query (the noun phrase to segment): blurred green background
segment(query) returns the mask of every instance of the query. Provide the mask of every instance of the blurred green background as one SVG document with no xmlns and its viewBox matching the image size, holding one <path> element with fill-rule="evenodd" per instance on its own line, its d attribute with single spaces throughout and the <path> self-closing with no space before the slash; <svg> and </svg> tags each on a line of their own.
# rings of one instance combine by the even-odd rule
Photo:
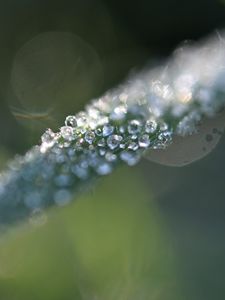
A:
<svg viewBox="0 0 225 300">
<path fill-rule="evenodd" d="M 53 209 L 37 219 L 28 220 L 25 224 L 12 229 L 0 237 L 0 300 L 40 299 L 135 300 L 192 300 L 225 299 L 225 187 L 224 153 L 225 137 L 221 142 L 214 152 L 197 163 L 181 168 L 171 168 L 144 161 L 133 169 L 123 168 L 100 182 L 98 186 L 69 206 L 62 209 Z M 103 92 L 121 82 L 129 72 L 137 70 L 150 61 L 157 61 L 166 56 L 183 40 L 195 40 L 225 26 L 225 4 L 221 1 L 211 1 L 141 0 L 137 2 L 108 0 L 76 0 L 72 1 L 32 0 L 0 1 L 0 163 L 2 170 L 9 159 L 17 153 L 23 153 L 33 145 L 39 143 L 41 133 L 49 126 L 55 130 L 62 124 L 66 115 L 76 113 L 91 99 L 100 96 Z"/>
</svg>

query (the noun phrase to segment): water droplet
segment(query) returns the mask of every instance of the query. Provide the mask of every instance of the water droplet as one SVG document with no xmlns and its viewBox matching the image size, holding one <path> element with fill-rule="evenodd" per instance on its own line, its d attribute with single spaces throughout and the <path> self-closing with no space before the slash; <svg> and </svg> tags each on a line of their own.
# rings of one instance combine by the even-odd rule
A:
<svg viewBox="0 0 225 300">
<path fill-rule="evenodd" d="M 106 137 L 112 134 L 114 130 L 114 127 L 112 126 L 113 125 L 107 124 L 103 126 L 103 136 Z"/>
<path fill-rule="evenodd" d="M 45 153 L 48 149 L 54 146 L 55 142 L 55 138 L 56 134 L 51 131 L 53 130 L 49 129 L 42 135 L 41 139 L 42 141 L 41 147 L 40 145 L 40 149 L 41 153 Z"/>
<path fill-rule="evenodd" d="M 132 135 L 131 138 L 133 140 L 135 140 L 139 137 L 136 135 Z"/>
<path fill-rule="evenodd" d="M 149 120 L 147 120 L 145 126 L 145 132 L 148 133 L 153 133 L 155 132 L 157 128 L 157 124 L 155 120 L 151 119 Z"/>
<path fill-rule="evenodd" d="M 111 150 L 113 150 L 117 148 L 122 140 L 123 139 L 122 136 L 116 135 L 112 135 L 108 137 L 107 140 L 107 144 Z"/>
<path fill-rule="evenodd" d="M 112 172 L 112 168 L 110 164 L 106 163 L 104 163 L 100 164 L 96 169 L 96 172 L 100 175 L 106 175 Z"/>
<path fill-rule="evenodd" d="M 133 142 L 132 142 L 128 145 L 128 149 L 135 151 L 139 148 L 139 145 L 137 143 Z"/>
<path fill-rule="evenodd" d="M 43 134 L 41 138 L 42 142 L 42 143 L 51 144 L 53 145 L 54 144 L 54 140 L 55 134 L 51 129 L 47 129 L 45 133 Z"/>
<path fill-rule="evenodd" d="M 141 129 L 141 122 L 137 120 L 131 120 L 129 123 L 128 128 L 128 132 L 133 135 L 139 133 Z"/>
<path fill-rule="evenodd" d="M 65 122 L 65 124 L 66 126 L 75 127 L 77 126 L 77 121 L 75 116 L 67 116 Z"/>
<path fill-rule="evenodd" d="M 103 138 L 99 140 L 97 144 L 99 147 L 104 147 L 106 145 L 105 140 L 104 138 Z"/>
<path fill-rule="evenodd" d="M 150 139 L 148 135 L 146 134 L 145 134 L 141 136 L 138 141 L 140 147 L 145 148 L 149 147 L 150 143 Z"/>
<path fill-rule="evenodd" d="M 82 166 L 78 165 L 75 165 L 71 167 L 72 172 L 80 179 L 85 180 L 87 179 L 89 174 L 88 170 L 89 169 Z"/>
<path fill-rule="evenodd" d="M 161 122 L 159 126 L 159 127 L 161 131 L 165 131 L 168 130 L 168 124 L 164 123 L 166 122 Z"/>
<path fill-rule="evenodd" d="M 166 132 L 161 132 L 158 137 L 158 141 L 156 143 L 153 148 L 158 149 L 163 149 L 172 142 L 172 133 L 169 131 L 164 131 Z"/>
<path fill-rule="evenodd" d="M 119 147 L 121 148 L 119 149 L 125 149 L 126 148 L 126 144 L 124 143 L 120 143 Z"/>
<path fill-rule="evenodd" d="M 116 161 L 117 157 L 116 154 L 110 153 L 112 152 L 107 152 L 105 156 L 105 158 L 108 162 L 112 162 Z"/>
<path fill-rule="evenodd" d="M 95 130 L 95 134 L 98 136 L 102 136 L 103 132 L 102 128 L 98 127 L 100 128 L 98 128 Z"/>
<path fill-rule="evenodd" d="M 121 125 L 119 128 L 119 132 L 122 134 L 124 134 L 126 131 L 126 127 Z"/>
<path fill-rule="evenodd" d="M 83 147 L 84 139 L 82 138 L 80 139 L 76 142 L 75 147 L 76 151 L 82 151 L 83 149 Z"/>
<path fill-rule="evenodd" d="M 86 125 L 87 123 L 87 117 L 86 113 L 82 112 L 81 112 L 77 114 L 76 117 L 77 125 L 78 127 L 82 127 Z"/>
<path fill-rule="evenodd" d="M 120 121 L 124 119 L 126 115 L 127 111 L 125 106 L 121 105 L 121 106 L 116 107 L 112 113 L 110 115 L 110 119 L 114 121 Z"/>
<path fill-rule="evenodd" d="M 73 128 L 69 126 L 64 126 L 60 128 L 60 131 L 61 135 L 65 140 L 70 141 L 74 140 L 75 138 Z"/>
<path fill-rule="evenodd" d="M 120 159 L 126 163 L 130 166 L 135 166 L 133 165 L 137 164 L 140 159 L 140 155 L 138 153 L 131 151 L 124 151 L 120 153 Z"/>
<path fill-rule="evenodd" d="M 99 151 L 100 156 L 104 156 L 106 152 L 106 149 L 102 148 L 100 148 Z"/>
<path fill-rule="evenodd" d="M 95 135 L 93 131 L 87 131 L 85 134 L 85 140 L 87 143 L 92 144 L 95 138 Z"/>
</svg>

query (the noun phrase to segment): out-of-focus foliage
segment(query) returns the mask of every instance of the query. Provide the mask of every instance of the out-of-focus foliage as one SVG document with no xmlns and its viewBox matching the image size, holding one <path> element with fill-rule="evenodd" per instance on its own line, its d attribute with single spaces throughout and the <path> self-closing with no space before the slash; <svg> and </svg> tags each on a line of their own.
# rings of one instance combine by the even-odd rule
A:
<svg viewBox="0 0 225 300">
<path fill-rule="evenodd" d="M 27 225 L 2 237 L 0 251 L 0 298 L 5 299 L 98 299 L 144 299 L 179 299 L 180 287 L 179 279 L 176 270 L 176 259 L 170 234 L 167 230 L 165 223 L 151 196 L 139 180 L 138 175 L 128 176 L 128 169 L 121 169 L 111 177 L 103 181 L 99 189 L 88 196 L 79 200 L 72 205 L 49 213 L 47 223 L 38 227 Z"/>
</svg>

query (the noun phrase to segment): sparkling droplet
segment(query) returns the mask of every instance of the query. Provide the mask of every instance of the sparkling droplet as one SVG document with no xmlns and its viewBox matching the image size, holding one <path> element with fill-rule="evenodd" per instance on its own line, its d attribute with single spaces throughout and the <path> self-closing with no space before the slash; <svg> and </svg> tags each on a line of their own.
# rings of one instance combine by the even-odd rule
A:
<svg viewBox="0 0 225 300">
<path fill-rule="evenodd" d="M 119 149 L 125 149 L 126 148 L 126 144 L 124 143 L 120 143 L 119 147 L 121 148 Z"/>
<path fill-rule="evenodd" d="M 97 144 L 99 147 L 105 147 L 106 143 L 105 144 L 105 139 L 103 138 L 99 140 Z"/>
<path fill-rule="evenodd" d="M 65 125 L 67 126 L 76 127 L 77 125 L 77 121 L 75 116 L 67 116 L 65 121 Z"/>
<path fill-rule="evenodd" d="M 157 124 L 155 120 L 151 119 L 152 120 L 147 120 L 146 124 L 145 125 L 145 132 L 148 133 L 153 133 L 155 132 L 157 128 Z"/>
<path fill-rule="evenodd" d="M 74 132 L 72 127 L 68 126 L 64 126 L 60 128 L 60 132 L 62 136 L 65 140 L 70 141 L 74 140 L 75 138 Z"/>
<path fill-rule="evenodd" d="M 164 131 L 166 132 L 161 132 L 158 137 L 158 141 L 155 144 L 153 148 L 158 149 L 163 149 L 167 146 L 172 142 L 172 133 L 169 131 Z"/>
<path fill-rule="evenodd" d="M 86 125 L 87 123 L 87 117 L 86 113 L 82 112 L 78 113 L 80 114 L 77 114 L 76 118 L 77 124 L 78 127 L 82 127 Z"/>
<path fill-rule="evenodd" d="M 117 157 L 116 154 L 110 153 L 112 152 L 107 152 L 105 156 L 105 158 L 108 162 L 112 162 L 116 161 Z"/>
<path fill-rule="evenodd" d="M 95 135 L 93 131 L 87 131 L 85 134 L 85 140 L 87 143 L 92 144 L 95 138 Z"/>
<path fill-rule="evenodd" d="M 106 152 L 106 149 L 102 148 L 100 148 L 99 151 L 100 156 L 104 156 Z"/>
<path fill-rule="evenodd" d="M 166 122 L 161 122 L 160 125 L 160 130 L 162 131 L 166 131 L 168 128 L 168 124 L 164 123 Z"/>
<path fill-rule="evenodd" d="M 107 140 L 107 144 L 111 150 L 113 150 L 117 148 L 122 140 L 123 139 L 122 136 L 116 135 L 112 135 L 108 137 Z"/>
<path fill-rule="evenodd" d="M 149 147 L 150 143 L 150 139 L 148 135 L 146 134 L 145 134 L 141 136 L 138 141 L 140 147 L 145 148 Z"/>
<path fill-rule="evenodd" d="M 128 145 L 128 149 L 135 151 L 139 148 L 139 145 L 137 143 L 133 142 L 132 142 Z"/>
<path fill-rule="evenodd" d="M 103 136 L 106 137 L 112 134 L 114 130 L 114 127 L 112 126 L 113 125 L 107 124 L 103 126 Z"/>
<path fill-rule="evenodd" d="M 106 175 L 112 172 L 112 168 L 110 164 L 108 163 L 103 163 L 101 164 L 97 167 L 96 172 L 100 175 Z"/>
<path fill-rule="evenodd" d="M 89 175 L 88 168 L 83 167 L 80 165 L 75 165 L 71 167 L 72 172 L 80 179 L 85 180 L 87 179 Z"/>
<path fill-rule="evenodd" d="M 122 134 L 124 134 L 126 131 L 126 127 L 121 125 L 119 128 L 119 132 Z"/>
<path fill-rule="evenodd" d="M 132 135 L 131 138 L 133 140 L 135 140 L 139 137 L 136 135 Z"/>
<path fill-rule="evenodd" d="M 98 136 L 102 136 L 103 132 L 102 128 L 98 127 L 100 128 L 98 128 L 95 130 L 95 134 Z"/>
<path fill-rule="evenodd" d="M 126 163 L 130 166 L 135 166 L 133 165 L 137 164 L 140 159 L 140 155 L 138 153 L 131 151 L 124 151 L 120 153 L 120 159 Z"/>
<path fill-rule="evenodd" d="M 53 145 L 54 144 L 54 140 L 55 134 L 51 129 L 47 129 L 45 133 L 43 134 L 41 138 L 43 144 L 44 143 Z"/>
<path fill-rule="evenodd" d="M 40 145 L 40 149 L 41 153 L 45 153 L 48 149 L 54 146 L 55 142 L 55 138 L 56 134 L 51 131 L 53 130 L 49 129 L 42 135 L 41 139 L 42 141 L 41 147 Z"/>
<path fill-rule="evenodd" d="M 121 105 L 121 106 L 116 107 L 112 113 L 111 112 L 110 118 L 111 120 L 116 121 L 120 121 L 124 119 L 126 115 L 127 111 L 125 106 Z"/>
<path fill-rule="evenodd" d="M 75 149 L 78 151 L 82 151 L 83 149 L 83 147 L 84 139 L 82 138 L 78 140 L 75 145 Z"/>
<path fill-rule="evenodd" d="M 135 134 L 139 133 L 141 129 L 141 125 L 140 121 L 136 120 L 131 120 L 129 123 L 128 128 L 128 132 L 133 135 L 134 134 Z"/>
</svg>

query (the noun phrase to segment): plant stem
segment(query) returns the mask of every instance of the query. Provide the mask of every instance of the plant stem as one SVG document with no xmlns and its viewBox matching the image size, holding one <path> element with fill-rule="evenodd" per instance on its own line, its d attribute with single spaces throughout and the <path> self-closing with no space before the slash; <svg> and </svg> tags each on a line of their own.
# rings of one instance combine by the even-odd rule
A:
<svg viewBox="0 0 225 300">
<path fill-rule="evenodd" d="M 39 212 L 54 204 L 61 206 L 68 203 L 101 176 L 109 174 L 118 166 L 125 163 L 132 167 L 139 161 L 143 153 L 149 149 L 165 149 L 171 142 L 175 134 L 185 136 L 195 132 L 197 123 L 205 116 L 212 117 L 224 107 L 225 97 L 225 46 L 221 37 L 211 39 L 196 46 L 188 47 L 177 50 L 169 61 L 164 65 L 157 68 L 144 71 L 130 78 L 122 85 L 107 93 L 100 98 L 92 101 L 83 112 L 66 117 L 65 124 L 56 134 L 50 128 L 43 134 L 41 145 L 33 148 L 23 157 L 16 157 L 9 165 L 9 169 L 0 176 L 0 224 L 12 223 Z"/>
</svg>

